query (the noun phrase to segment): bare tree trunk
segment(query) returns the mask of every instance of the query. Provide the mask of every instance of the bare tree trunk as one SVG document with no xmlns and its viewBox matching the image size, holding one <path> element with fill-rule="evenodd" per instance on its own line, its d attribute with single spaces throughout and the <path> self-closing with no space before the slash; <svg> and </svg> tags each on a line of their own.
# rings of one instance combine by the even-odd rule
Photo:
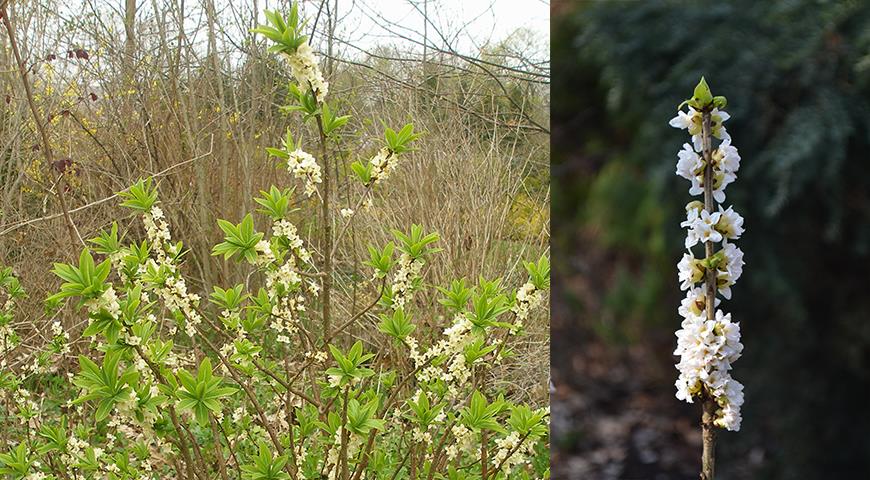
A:
<svg viewBox="0 0 870 480">
<path fill-rule="evenodd" d="M 125 16 L 124 25 L 126 38 L 125 45 L 125 53 L 123 61 L 125 77 L 126 82 L 132 83 L 134 76 L 134 59 L 137 47 L 135 33 L 135 22 L 137 9 L 136 0 L 126 0 L 125 5 Z"/>
<path fill-rule="evenodd" d="M 210 249 L 208 244 L 210 227 L 210 193 L 207 181 L 206 162 L 196 162 L 195 175 L 197 203 L 196 222 L 199 235 L 197 241 L 196 248 L 204 285 L 214 285 L 214 280 L 210 261 Z M 196 141 L 193 135 L 193 128 L 189 112 L 196 111 L 196 97 L 190 96 L 190 103 L 185 103 L 186 96 L 179 91 L 178 78 L 180 74 L 181 58 L 181 49 L 186 37 L 184 29 L 185 5 L 184 0 L 180 0 L 175 6 L 177 15 L 177 24 L 179 29 L 176 56 L 176 67 L 178 74 L 173 76 L 173 80 L 176 97 L 180 106 L 180 115 L 184 123 L 183 127 L 187 148 L 191 155 L 195 155 L 196 147 Z M 191 76 L 189 70 L 185 77 L 190 81 Z M 184 62 L 189 69 L 190 62 Z"/>
</svg>

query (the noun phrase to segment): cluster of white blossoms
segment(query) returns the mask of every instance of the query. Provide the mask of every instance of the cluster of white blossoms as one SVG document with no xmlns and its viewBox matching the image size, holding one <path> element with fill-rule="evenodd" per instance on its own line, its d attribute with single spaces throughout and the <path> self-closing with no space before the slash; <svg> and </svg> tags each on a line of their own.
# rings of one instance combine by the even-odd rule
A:
<svg viewBox="0 0 870 480">
<path fill-rule="evenodd" d="M 86 301 L 85 306 L 90 314 L 97 314 L 104 310 L 110 314 L 114 318 L 119 318 L 121 314 L 121 309 L 118 297 L 115 291 L 110 284 L 107 289 L 98 297 Z"/>
<path fill-rule="evenodd" d="M 516 317 L 515 321 L 510 331 L 511 334 L 516 334 L 523 326 L 529 315 L 530 311 L 538 306 L 543 302 L 544 296 L 544 292 L 536 287 L 531 281 L 524 283 L 517 291 L 515 303 L 512 310 Z"/>
<path fill-rule="evenodd" d="M 678 111 L 677 116 L 670 120 L 669 124 L 674 128 L 687 129 L 692 138 L 694 150 L 700 152 L 702 149 L 702 140 L 703 116 L 702 112 L 689 106 L 688 112 Z M 711 132 L 712 136 L 723 141 L 723 145 L 730 145 L 730 137 L 723 124 L 731 117 L 727 112 L 721 111 L 717 108 L 713 108 L 711 112 Z"/>
<path fill-rule="evenodd" d="M 285 55 L 291 68 L 291 73 L 299 85 L 299 89 L 306 92 L 310 87 L 319 103 L 323 101 L 328 92 L 329 84 L 324 78 L 318 64 L 318 61 L 310 44 L 306 41 L 299 46 L 294 53 Z"/>
<path fill-rule="evenodd" d="M 445 452 L 448 460 L 454 460 L 463 452 L 472 448 L 474 440 L 474 433 L 463 424 L 459 423 L 452 426 L 451 431 L 454 437 L 454 441 L 449 445 L 446 448 Z"/>
<path fill-rule="evenodd" d="M 370 161 L 371 167 L 371 183 L 376 185 L 389 178 L 390 174 L 398 167 L 398 155 L 393 152 L 387 147 L 383 147 L 378 152 Z"/>
<path fill-rule="evenodd" d="M 471 376 L 471 368 L 466 359 L 464 352 L 465 347 L 473 340 L 472 331 L 472 323 L 463 313 L 455 315 L 452 325 L 444 329 L 442 338 L 426 351 L 421 351 L 415 338 L 411 336 L 406 337 L 405 341 L 410 350 L 410 356 L 415 365 L 419 369 L 416 375 L 418 382 L 422 384 L 438 380 L 443 380 L 451 397 L 457 396 Z M 446 359 L 437 365 L 426 364 L 437 357 L 442 357 Z M 476 362 L 483 361 L 480 357 Z"/>
<path fill-rule="evenodd" d="M 685 246 L 687 250 L 678 264 L 680 286 L 687 294 L 677 311 L 684 318 L 677 333 L 677 346 L 674 354 L 681 358 L 676 366 L 680 374 L 676 382 L 677 398 L 692 404 L 694 398 L 712 398 L 718 405 L 714 420 L 715 425 L 733 431 L 739 430 L 741 422 L 740 408 L 743 403 L 743 385 L 730 377 L 731 364 L 741 356 L 742 348 L 739 324 L 731 321 L 731 316 L 716 308 L 720 301 L 717 297 L 709 312 L 715 311 L 713 318 L 708 318 L 707 291 L 704 283 L 710 269 L 714 277 L 716 292 L 727 299 L 731 299 L 731 287 L 742 274 L 743 252 L 731 242 L 740 238 L 743 232 L 743 218 L 730 207 L 724 209 L 721 203 L 725 201 L 725 187 L 735 180 L 740 163 L 740 157 L 722 123 L 730 117 L 727 113 L 710 106 L 710 136 L 722 140 L 716 149 L 704 137 L 704 111 L 689 107 L 688 112 L 679 111 L 677 116 L 670 121 L 671 126 L 687 130 L 692 136 L 692 145 L 686 143 L 678 154 L 676 174 L 692 182 L 689 193 L 693 195 L 703 195 L 706 187 L 710 189 L 713 199 L 718 205 L 706 205 L 700 201 L 693 201 L 686 206 L 686 220 L 680 224 L 686 231 Z M 700 245 L 704 249 L 707 243 L 721 246 L 708 258 L 696 258 L 691 248 Z M 709 167 L 713 185 L 705 185 L 705 174 Z M 709 149 L 705 156 L 705 143 Z"/>
<path fill-rule="evenodd" d="M 316 284 L 306 284 L 302 279 L 297 261 L 307 264 L 311 262 L 311 256 L 297 232 L 297 228 L 289 221 L 282 219 L 273 222 L 273 237 L 285 239 L 290 249 L 283 263 L 277 264 L 275 256 L 268 241 L 262 239 L 256 247 L 258 254 L 257 264 L 265 269 L 265 277 L 266 289 L 273 306 L 272 310 L 273 320 L 269 325 L 277 334 L 276 340 L 281 343 L 289 344 L 293 335 L 297 334 L 300 317 L 306 310 L 303 288 L 307 287 L 309 292 L 316 296 L 318 292 Z"/>
<path fill-rule="evenodd" d="M 146 233 L 154 258 L 149 258 L 145 265 L 140 265 L 139 270 L 140 275 L 150 268 L 156 271 L 164 268 L 170 273 L 163 284 L 153 289 L 168 309 L 174 312 L 181 312 L 185 318 L 184 328 L 187 335 L 192 338 L 196 332 L 195 327 L 203 321 L 196 308 L 200 301 L 199 295 L 188 292 L 186 282 L 176 264 L 174 258 L 177 246 L 171 243 L 171 236 L 168 224 L 165 220 L 163 211 L 155 204 L 149 212 L 143 213 L 143 222 L 146 228 Z M 143 301 L 147 301 L 148 297 L 143 292 Z"/>
<path fill-rule="evenodd" d="M 707 320 L 704 314 L 700 315 L 689 313 L 682 323 L 682 328 L 676 333 L 678 341 L 674 354 L 681 357 L 677 365 L 680 375 L 676 383 L 677 390 L 676 397 L 681 400 L 692 403 L 694 397 L 700 395 L 703 389 L 716 400 L 720 407 L 714 424 L 735 431 L 740 429 L 740 407 L 743 402 L 743 386 L 729 375 L 731 364 L 740 357 L 743 347 L 740 341 L 739 325 L 731 321 L 730 315 L 717 309 L 715 319 Z"/>
<path fill-rule="evenodd" d="M 535 442 L 524 442 L 518 431 L 512 431 L 506 436 L 495 439 L 497 449 L 492 460 L 494 466 L 503 465 L 502 469 L 506 475 L 510 475 L 511 471 L 516 467 L 528 462 L 533 458 Z"/>
<path fill-rule="evenodd" d="M 305 180 L 305 194 L 309 197 L 317 192 L 317 185 L 322 183 L 321 169 L 316 160 L 312 155 L 298 148 L 289 153 L 287 160 L 288 170 L 295 178 Z"/>
<path fill-rule="evenodd" d="M 726 211 L 719 205 L 719 211 L 711 213 L 704 209 L 703 202 L 693 201 L 686 206 L 687 218 L 680 226 L 687 229 L 687 235 L 685 241 L 685 248 L 690 248 L 700 243 L 703 244 L 708 241 L 721 242 L 725 239 L 730 240 L 739 239 L 743 232 L 743 218 L 730 207 Z"/>
<path fill-rule="evenodd" d="M 341 477 L 341 469 L 339 463 L 342 445 L 342 437 L 344 434 L 344 427 L 339 427 L 336 432 L 327 442 L 328 450 L 323 468 L 326 472 L 326 478 L 329 480 L 335 480 Z M 363 442 L 363 437 L 348 431 L 347 443 L 345 447 L 346 449 L 347 458 L 353 458 L 360 452 Z"/>
<path fill-rule="evenodd" d="M 393 301 L 392 306 L 393 310 L 404 308 L 405 304 L 413 297 L 414 284 L 420 277 L 424 262 L 422 258 L 413 258 L 406 253 L 403 253 L 399 260 L 399 268 L 393 276 L 391 287 Z"/>
</svg>

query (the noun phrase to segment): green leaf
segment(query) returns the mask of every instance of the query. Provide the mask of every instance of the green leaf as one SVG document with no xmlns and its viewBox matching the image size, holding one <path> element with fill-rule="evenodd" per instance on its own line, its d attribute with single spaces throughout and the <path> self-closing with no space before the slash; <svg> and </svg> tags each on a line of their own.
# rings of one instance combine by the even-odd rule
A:
<svg viewBox="0 0 870 480">
<path fill-rule="evenodd" d="M 460 417 L 463 424 L 473 431 L 490 430 L 490 431 L 503 432 L 504 430 L 499 424 L 496 419 L 496 415 L 502 410 L 503 402 L 497 401 L 490 404 L 483 395 L 479 391 L 475 391 L 472 396 L 469 406 L 460 411 Z"/>
<path fill-rule="evenodd" d="M 290 204 L 290 199 L 295 189 L 291 188 L 280 190 L 273 185 L 268 192 L 260 191 L 261 197 L 253 199 L 260 205 L 265 208 L 257 210 L 259 212 L 265 214 L 272 218 L 273 220 L 277 220 L 285 218 L 288 212 L 288 208 Z"/>
<path fill-rule="evenodd" d="M 445 296 L 437 301 L 441 304 L 457 313 L 465 310 L 474 290 L 473 287 L 470 288 L 466 286 L 466 278 L 452 281 L 449 288 L 436 287 Z"/>
<path fill-rule="evenodd" d="M 267 444 L 261 441 L 258 445 L 258 455 L 252 458 L 252 462 L 241 466 L 242 476 L 243 480 L 286 480 L 291 477 L 283 470 L 288 460 L 288 456 L 281 456 L 274 458 L 271 453 Z"/>
<path fill-rule="evenodd" d="M 212 251 L 212 255 L 223 255 L 225 259 L 239 255 L 238 261 L 244 259 L 251 263 L 255 261 L 257 257 L 256 246 L 265 234 L 254 231 L 253 218 L 249 212 L 243 219 L 240 224 L 235 225 L 225 220 L 218 219 L 218 224 L 225 234 L 225 238 L 223 242 L 215 246 Z"/>
<path fill-rule="evenodd" d="M 429 248 L 429 245 L 440 240 L 440 236 L 436 233 L 425 234 L 422 226 L 416 224 L 412 224 L 410 232 L 407 234 L 397 230 L 392 231 L 393 235 L 399 240 L 399 249 L 411 257 L 415 259 L 434 253 L 439 252 L 441 248 Z"/>
<path fill-rule="evenodd" d="M 158 195 L 156 186 L 153 186 L 153 181 L 150 177 L 146 179 L 140 179 L 128 189 L 117 194 L 125 200 L 121 205 L 142 212 L 149 212 L 157 200 Z"/>
<path fill-rule="evenodd" d="M 214 376 L 210 359 L 206 357 L 200 363 L 195 377 L 189 372 L 183 369 L 178 372 L 178 379 L 181 383 L 182 388 L 177 393 L 179 399 L 178 408 L 182 411 L 192 411 L 198 423 L 203 426 L 209 422 L 209 411 L 218 412 L 222 409 L 220 400 L 236 393 L 237 389 L 233 387 L 223 386 L 222 378 Z"/>
<path fill-rule="evenodd" d="M 421 135 L 414 133 L 412 124 L 406 124 L 398 133 L 390 128 L 385 128 L 385 138 L 387 147 L 395 154 L 401 154 L 410 150 L 409 144 L 417 139 Z"/>
<path fill-rule="evenodd" d="M 693 102 L 696 108 L 704 108 L 712 103 L 713 99 L 709 86 L 703 76 L 702 76 L 699 82 L 695 88 L 693 97 L 690 103 Z"/>
<path fill-rule="evenodd" d="M 363 163 L 359 161 L 355 161 L 351 164 L 351 168 L 355 175 L 359 178 L 363 185 L 367 186 L 371 183 L 371 179 L 373 167 L 372 167 L 371 163 Z"/>
<path fill-rule="evenodd" d="M 549 260 L 546 256 L 542 255 L 537 263 L 533 262 L 524 263 L 526 269 L 530 276 L 530 280 L 535 287 L 540 290 L 547 290 L 550 286 L 550 264 Z"/>
<path fill-rule="evenodd" d="M 406 316 L 403 309 L 399 308 L 390 315 L 388 314 L 380 314 L 381 321 L 378 327 L 378 330 L 399 340 L 402 340 L 412 333 L 416 327 L 410 322 L 410 318 Z"/>
</svg>

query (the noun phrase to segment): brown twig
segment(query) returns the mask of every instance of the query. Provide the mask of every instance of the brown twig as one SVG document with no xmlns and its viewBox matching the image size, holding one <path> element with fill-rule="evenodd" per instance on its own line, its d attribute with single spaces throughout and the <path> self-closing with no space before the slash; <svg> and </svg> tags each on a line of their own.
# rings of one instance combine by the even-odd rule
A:
<svg viewBox="0 0 870 480">
<path fill-rule="evenodd" d="M 46 164 L 46 168 L 52 168 L 54 164 L 53 154 L 46 129 L 40 116 L 33 97 L 32 89 L 27 77 L 28 70 L 25 65 L 20 53 L 13 27 L 9 19 L 5 0 L 0 6 L 0 16 L 7 31 L 10 43 L 18 68 L 21 80 L 24 85 L 27 100 L 33 119 L 42 141 L 42 151 Z M 55 193 L 58 199 L 73 243 L 79 243 L 86 245 L 70 217 L 63 190 L 67 187 L 64 177 L 64 171 L 59 174 Z"/>
<path fill-rule="evenodd" d="M 2 236 L 29 225 L 61 217 L 64 213 L 59 214 L 55 214 L 27 220 L 12 224 L 0 231 L 0 236 Z M 172 165 L 152 175 L 153 178 L 158 178 L 167 174 L 173 170 L 182 166 L 188 164 L 212 154 L 213 142 L 214 136 L 212 133 L 211 138 L 209 151 L 197 156 Z M 118 193 L 72 209 L 67 212 L 69 214 L 76 213 L 107 202 L 118 197 Z"/>
</svg>

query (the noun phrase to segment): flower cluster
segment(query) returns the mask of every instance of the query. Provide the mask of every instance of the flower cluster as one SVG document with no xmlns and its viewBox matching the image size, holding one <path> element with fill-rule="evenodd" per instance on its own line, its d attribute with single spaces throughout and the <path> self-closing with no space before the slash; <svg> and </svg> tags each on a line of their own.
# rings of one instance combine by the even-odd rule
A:
<svg viewBox="0 0 870 480">
<path fill-rule="evenodd" d="M 495 439 L 497 449 L 493 457 L 493 464 L 497 466 L 501 465 L 506 475 L 510 475 L 511 471 L 517 466 L 527 462 L 532 458 L 534 451 L 534 442 L 523 442 L 519 432 L 511 431 L 507 436 Z"/>
<path fill-rule="evenodd" d="M 677 116 L 670 120 L 669 125 L 675 128 L 683 129 L 687 129 L 692 138 L 694 149 L 699 152 L 702 150 L 702 136 L 703 112 L 689 105 L 688 112 L 678 111 Z M 723 140 L 723 144 L 730 143 L 730 138 L 723 124 L 731 117 L 727 112 L 721 111 L 717 108 L 713 108 L 710 113 L 711 119 L 711 132 L 712 136 L 718 139 Z"/>
<path fill-rule="evenodd" d="M 691 182 L 690 195 L 704 195 L 706 190 L 717 205 L 694 201 L 686 205 L 686 219 L 680 226 L 686 229 L 685 247 L 687 251 L 678 264 L 680 287 L 687 292 L 677 312 L 684 318 L 677 333 L 677 346 L 674 354 L 680 357 L 677 368 L 680 373 L 676 382 L 677 398 L 692 404 L 694 398 L 710 398 L 718 404 L 713 424 L 734 431 L 739 430 L 741 422 L 740 408 L 743 402 L 743 386 L 730 376 L 731 364 L 739 358 L 742 351 L 739 323 L 731 322 L 731 315 L 716 309 L 720 301 L 715 294 L 731 299 L 731 287 L 742 274 L 743 252 L 731 242 L 740 238 L 743 233 L 743 218 L 731 207 L 723 208 L 726 187 L 735 180 L 740 163 L 740 157 L 723 124 L 730 117 L 724 110 L 724 99 L 715 103 L 703 79 L 692 102 L 697 108 L 689 107 L 687 112 L 680 111 L 669 123 L 674 128 L 687 129 L 692 138 L 692 144 L 685 143 L 679 154 L 675 173 Z M 700 245 L 705 248 L 721 245 L 713 254 L 705 258 L 696 258 L 691 248 Z M 716 149 L 712 147 L 713 136 L 721 141 Z M 703 283 L 711 276 L 714 284 L 708 286 Z M 711 185 L 706 184 L 705 179 L 712 179 Z M 707 288 L 714 290 L 708 296 Z"/>
<path fill-rule="evenodd" d="M 398 156 L 387 147 L 383 147 L 378 152 L 370 161 L 371 167 L 371 182 L 376 185 L 389 178 L 390 174 L 398 167 Z"/>
<path fill-rule="evenodd" d="M 312 155 L 300 149 L 296 149 L 290 153 L 287 159 L 288 170 L 296 179 L 305 179 L 305 194 L 309 197 L 317 192 L 317 185 L 322 183 L 321 169 Z"/>
<path fill-rule="evenodd" d="M 731 363 L 739 358 L 743 348 L 740 339 L 739 325 L 731 321 L 730 315 L 717 309 L 715 319 L 707 320 L 704 312 L 700 315 L 689 312 L 677 334 L 678 342 L 674 354 L 681 357 L 677 367 L 681 375 L 676 383 L 678 399 L 691 403 L 694 397 L 700 395 L 704 389 L 716 399 L 720 407 L 715 423 L 730 430 L 739 430 L 741 417 L 739 409 L 743 402 L 742 385 L 730 377 Z"/>
<path fill-rule="evenodd" d="M 290 221 L 279 219 L 272 224 L 273 237 L 286 242 L 289 250 L 282 263 L 278 263 L 269 242 L 262 240 L 257 244 L 258 264 L 266 269 L 265 274 L 266 289 L 272 304 L 272 315 L 274 319 L 269 326 L 277 333 L 276 340 L 281 343 L 290 344 L 292 336 L 297 333 L 300 316 L 306 311 L 305 298 L 303 291 L 304 284 L 297 262 L 310 263 L 311 256 L 297 232 L 297 228 Z M 317 295 L 317 284 L 310 284 L 308 289 L 310 293 Z"/>
<path fill-rule="evenodd" d="M 516 317 L 511 333 L 513 334 L 523 327 L 525 321 L 528 317 L 530 312 L 542 303 L 544 298 L 544 292 L 536 287 L 533 282 L 529 281 L 524 284 L 517 290 L 515 303 L 512 310 Z"/>
<path fill-rule="evenodd" d="M 168 224 L 165 220 L 163 211 L 155 204 L 149 212 L 143 213 L 143 222 L 145 226 L 148 240 L 151 245 L 154 258 L 150 258 L 145 264 L 140 266 L 139 271 L 140 276 L 144 273 L 150 271 L 153 278 L 162 278 L 162 282 L 154 287 L 154 291 L 170 311 L 179 312 L 184 316 L 184 325 L 185 333 L 192 338 L 196 332 L 195 327 L 203 321 L 196 308 L 200 301 L 199 295 L 188 292 L 186 282 L 179 270 L 176 261 L 179 247 L 170 242 L 171 236 Z M 158 272 L 165 272 L 167 276 L 153 275 Z"/>
<path fill-rule="evenodd" d="M 423 258 L 414 258 L 405 253 L 400 257 L 398 270 L 394 275 L 391 286 L 393 303 L 392 304 L 394 311 L 404 307 L 407 302 L 412 298 L 415 282 L 419 279 L 424 263 Z"/>
<path fill-rule="evenodd" d="M 472 431 L 462 424 L 456 424 L 451 427 L 451 432 L 454 437 L 454 441 L 446 447 L 446 455 L 449 460 L 453 460 L 460 456 L 461 453 L 468 449 L 472 445 L 474 440 Z"/>
<path fill-rule="evenodd" d="M 298 83 L 301 90 L 307 91 L 310 86 L 318 102 L 322 102 L 327 94 L 329 85 L 325 79 L 318 65 L 317 58 L 308 42 L 304 42 L 291 54 L 285 54 L 290 65 L 292 74 Z"/>
<path fill-rule="evenodd" d="M 473 339 L 471 334 L 472 324 L 464 314 L 457 314 L 452 325 L 443 331 L 443 337 L 426 351 L 420 351 L 416 340 L 410 336 L 405 339 L 410 351 L 410 356 L 416 367 L 420 369 L 416 376 L 418 381 L 423 384 L 438 380 L 443 381 L 452 397 L 457 395 L 460 389 L 471 376 L 471 371 L 464 353 L 464 349 Z M 435 365 L 429 363 L 434 359 L 442 357 L 446 360 Z"/>
</svg>

